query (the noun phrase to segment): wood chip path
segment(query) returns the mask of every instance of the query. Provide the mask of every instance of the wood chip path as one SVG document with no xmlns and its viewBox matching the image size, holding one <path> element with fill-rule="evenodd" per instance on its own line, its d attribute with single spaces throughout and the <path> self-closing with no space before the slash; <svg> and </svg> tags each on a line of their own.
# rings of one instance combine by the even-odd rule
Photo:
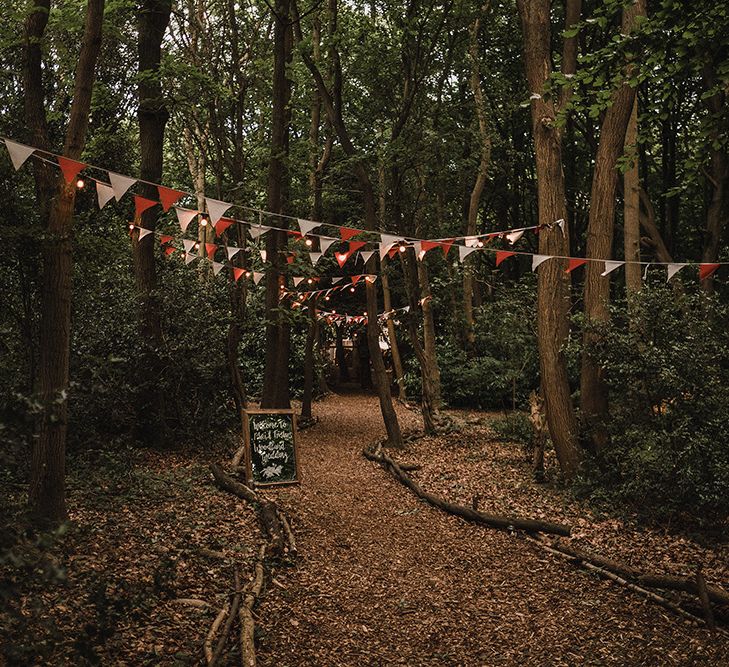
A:
<svg viewBox="0 0 729 667">
<path fill-rule="evenodd" d="M 334 396 L 314 406 L 320 423 L 300 434 L 303 485 L 275 491 L 277 497 L 292 513 L 300 553 L 296 567 L 277 570 L 257 610 L 258 658 L 260 666 L 455 665 L 729 665 L 728 642 L 622 589 L 549 556 L 516 536 L 472 525 L 424 505 L 379 467 L 361 457 L 362 446 L 385 435 L 375 397 L 356 395 Z M 400 409 L 404 427 L 418 427 L 415 415 Z"/>
</svg>

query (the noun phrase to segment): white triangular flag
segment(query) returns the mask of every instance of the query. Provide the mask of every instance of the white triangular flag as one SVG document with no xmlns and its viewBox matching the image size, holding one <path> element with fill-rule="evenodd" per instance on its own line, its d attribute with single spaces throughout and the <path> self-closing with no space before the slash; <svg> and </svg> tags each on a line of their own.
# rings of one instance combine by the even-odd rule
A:
<svg viewBox="0 0 729 667">
<path fill-rule="evenodd" d="M 266 262 L 267 258 L 267 254 L 266 250 L 260 250 L 260 255 L 263 262 Z"/>
<path fill-rule="evenodd" d="M 373 274 L 366 274 L 365 277 L 366 282 L 372 283 L 376 282 L 377 278 L 377 275 Z"/>
<path fill-rule="evenodd" d="M 224 264 L 222 263 L 213 261 L 213 274 L 217 276 L 220 272 L 224 266 Z"/>
<path fill-rule="evenodd" d="M 506 235 L 506 238 L 512 246 L 514 244 L 524 235 L 524 230 L 516 230 Z"/>
<path fill-rule="evenodd" d="M 667 282 L 682 269 L 688 264 L 684 263 L 671 263 L 667 265 Z"/>
<path fill-rule="evenodd" d="M 323 255 L 327 250 L 337 239 L 325 237 L 320 237 L 320 251 Z"/>
<path fill-rule="evenodd" d="M 187 253 L 185 253 L 185 264 L 188 265 L 196 259 L 199 257 L 195 254 Z"/>
<path fill-rule="evenodd" d="M 114 191 L 111 186 L 101 182 L 97 181 L 96 186 L 98 201 L 99 208 L 102 209 L 114 196 Z"/>
<path fill-rule="evenodd" d="M 566 223 L 564 219 L 560 219 L 556 221 L 556 224 L 560 227 L 563 237 L 566 235 L 565 232 L 565 227 Z"/>
<path fill-rule="evenodd" d="M 114 191 L 115 200 L 120 201 L 126 192 L 136 183 L 136 179 L 135 179 L 112 172 L 108 172 L 111 185 Z"/>
<path fill-rule="evenodd" d="M 183 239 L 183 245 L 186 253 L 189 253 L 194 247 L 196 242 L 193 240 Z"/>
<path fill-rule="evenodd" d="M 32 147 L 12 141 L 8 139 L 5 139 L 5 143 L 15 170 L 19 170 L 27 160 L 33 153 L 35 149 Z"/>
<path fill-rule="evenodd" d="M 379 254 L 381 261 L 385 257 L 394 244 L 392 243 L 379 243 Z"/>
<path fill-rule="evenodd" d="M 643 281 L 647 280 L 648 270 L 651 264 L 650 261 L 646 266 L 646 267 L 643 274 Z"/>
<path fill-rule="evenodd" d="M 619 261 L 605 260 L 604 265 L 604 270 L 601 274 L 601 276 L 606 276 L 613 271 L 621 266 L 626 263 L 623 261 Z"/>
<path fill-rule="evenodd" d="M 333 277 L 332 280 L 332 284 L 336 284 L 342 280 L 343 280 L 343 277 Z"/>
<path fill-rule="evenodd" d="M 413 247 L 415 255 L 418 260 L 422 261 L 426 253 L 422 248 L 422 242 L 420 241 L 413 242 Z"/>
<path fill-rule="evenodd" d="M 401 309 L 405 312 L 409 312 L 410 310 L 410 306 L 407 306 Z"/>
<path fill-rule="evenodd" d="M 537 269 L 542 263 L 551 258 L 551 256 L 549 255 L 534 254 L 532 260 L 532 271 L 536 271 Z"/>
<path fill-rule="evenodd" d="M 306 235 L 310 232 L 315 228 L 321 226 L 322 223 L 303 219 L 298 219 L 298 224 L 302 235 Z"/>
<path fill-rule="evenodd" d="M 222 201 L 206 198 L 206 203 L 209 215 L 211 220 L 211 224 L 215 225 L 225 213 L 232 205 Z"/>
<path fill-rule="evenodd" d="M 253 278 L 254 284 L 258 285 L 262 278 L 264 277 L 265 273 L 259 272 L 255 272 L 254 270 L 253 274 Z"/>
<path fill-rule="evenodd" d="M 141 241 L 142 239 L 148 235 L 153 234 L 153 231 L 145 228 L 139 227 L 136 228 L 139 230 L 139 235 L 138 239 Z"/>
<path fill-rule="evenodd" d="M 304 279 L 304 277 L 293 277 L 293 280 L 294 286 L 298 286 Z"/>
<path fill-rule="evenodd" d="M 321 252 L 310 252 L 309 255 L 310 259 L 313 264 L 316 264 L 320 260 L 323 255 Z"/>
<path fill-rule="evenodd" d="M 459 258 L 462 263 L 468 255 L 475 252 L 476 248 L 474 247 L 458 246 L 459 254 Z"/>
<path fill-rule="evenodd" d="M 372 257 L 375 251 L 361 251 L 359 254 L 362 259 L 363 263 L 365 263 L 366 264 L 368 260 Z"/>
<path fill-rule="evenodd" d="M 388 234 L 381 234 L 381 242 L 384 244 L 388 244 L 392 245 L 402 240 L 402 237 L 397 236 Z"/>
<path fill-rule="evenodd" d="M 226 254 L 229 260 L 232 260 L 233 257 L 242 250 L 242 248 L 230 246 L 226 246 Z"/>
<path fill-rule="evenodd" d="M 253 240 L 257 239 L 264 234 L 268 232 L 271 228 L 267 226 L 260 225 L 256 226 L 250 226 L 248 229 L 250 235 Z"/>
<path fill-rule="evenodd" d="M 198 215 L 198 211 L 175 207 L 175 210 L 177 215 L 178 221 L 183 232 L 185 232 L 188 226 L 194 217 Z"/>
</svg>

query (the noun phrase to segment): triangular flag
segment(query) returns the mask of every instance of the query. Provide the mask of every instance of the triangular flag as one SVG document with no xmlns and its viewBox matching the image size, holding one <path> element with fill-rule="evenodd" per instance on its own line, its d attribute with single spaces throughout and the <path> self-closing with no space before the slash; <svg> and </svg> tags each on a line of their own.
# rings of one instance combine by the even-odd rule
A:
<svg viewBox="0 0 729 667">
<path fill-rule="evenodd" d="M 294 262 L 295 258 L 295 254 L 289 254 L 286 258 L 287 264 L 291 264 Z"/>
<path fill-rule="evenodd" d="M 145 228 L 139 227 L 136 228 L 140 231 L 139 232 L 138 240 L 142 241 L 141 240 L 148 235 L 153 234 L 153 231 Z"/>
<path fill-rule="evenodd" d="M 168 246 L 164 248 L 164 252 L 166 256 L 169 256 L 174 253 L 176 249 L 172 246 Z"/>
<path fill-rule="evenodd" d="M 362 275 L 356 275 L 351 277 L 351 281 L 353 285 L 356 285 L 358 281 L 362 278 Z"/>
<path fill-rule="evenodd" d="M 563 237 L 566 235 L 565 230 L 566 223 L 564 219 L 560 219 L 555 222 L 559 226 L 562 233 Z"/>
<path fill-rule="evenodd" d="M 361 233 L 362 230 L 344 227 L 340 227 L 340 234 L 342 240 L 346 241 Z"/>
<path fill-rule="evenodd" d="M 514 244 L 524 235 L 524 230 L 516 230 L 506 235 L 506 238 L 512 246 Z"/>
<path fill-rule="evenodd" d="M 157 202 L 138 195 L 134 195 L 135 205 L 135 217 L 140 218 L 144 211 L 149 209 L 157 204 Z"/>
<path fill-rule="evenodd" d="M 532 271 L 536 271 L 537 269 L 542 263 L 551 258 L 551 256 L 549 255 L 534 254 L 532 258 Z"/>
<path fill-rule="evenodd" d="M 320 237 L 320 251 L 323 255 L 327 250 L 336 240 L 336 239 L 325 237 Z"/>
<path fill-rule="evenodd" d="M 704 280 L 709 277 L 719 268 L 720 264 L 718 263 L 700 263 L 699 266 L 699 280 Z"/>
<path fill-rule="evenodd" d="M 16 171 L 20 169 L 34 151 L 34 148 L 20 143 L 5 139 L 5 143 L 13 165 Z"/>
<path fill-rule="evenodd" d="M 647 279 L 649 267 L 651 266 L 651 262 L 646 263 L 646 267 L 643 274 L 643 281 L 646 281 Z"/>
<path fill-rule="evenodd" d="M 194 217 L 198 215 L 198 211 L 181 208 L 175 208 L 179 224 L 183 232 L 185 232 L 188 226 Z"/>
<path fill-rule="evenodd" d="M 113 189 L 116 200 L 119 201 L 129 189 L 132 186 L 136 183 L 136 179 L 131 178 L 111 172 L 108 172 L 111 185 Z"/>
<path fill-rule="evenodd" d="M 344 279 L 341 276 L 339 277 L 333 277 L 332 280 L 332 284 L 336 284 Z"/>
<path fill-rule="evenodd" d="M 386 234 L 381 234 L 381 242 L 384 244 L 389 244 L 391 245 L 400 241 L 403 240 L 402 237 Z"/>
<path fill-rule="evenodd" d="M 322 252 L 310 252 L 309 255 L 310 261 L 314 264 L 318 263 L 322 256 Z"/>
<path fill-rule="evenodd" d="M 335 252 L 335 257 L 340 267 L 343 267 L 344 265 L 347 261 L 349 257 L 350 256 L 348 252 L 343 253 L 341 252 L 337 252 L 336 254 Z"/>
<path fill-rule="evenodd" d="M 196 242 L 193 240 L 185 239 L 184 238 L 182 242 L 186 253 L 190 253 L 190 252 L 194 247 Z"/>
<path fill-rule="evenodd" d="M 365 245 L 366 245 L 366 241 L 352 241 L 349 243 L 349 247 L 348 254 L 351 255 Z"/>
<path fill-rule="evenodd" d="M 163 245 L 169 243 L 174 240 L 174 237 L 169 235 L 161 235 L 160 240 L 160 244 Z"/>
<path fill-rule="evenodd" d="M 298 224 L 301 231 L 302 235 L 306 235 L 310 232 L 315 228 L 321 226 L 322 223 L 303 219 L 298 219 Z"/>
<path fill-rule="evenodd" d="M 224 264 L 219 262 L 214 261 L 213 264 L 213 274 L 217 276 L 220 272 L 224 266 Z"/>
<path fill-rule="evenodd" d="M 250 226 L 248 230 L 251 237 L 254 240 L 258 238 L 269 231 L 270 231 L 270 227 L 266 226 L 258 225 L 260 226 Z"/>
<path fill-rule="evenodd" d="M 476 251 L 476 247 L 459 246 L 459 258 L 462 263 L 467 256 Z"/>
<path fill-rule="evenodd" d="M 381 261 L 387 255 L 389 251 L 393 244 L 394 243 L 379 243 L 379 254 Z"/>
<path fill-rule="evenodd" d="M 226 246 L 226 254 L 229 260 L 231 260 L 236 254 L 242 250 L 242 248 L 229 246 Z"/>
<path fill-rule="evenodd" d="M 58 162 L 63 174 L 65 182 L 70 185 L 76 178 L 82 169 L 83 169 L 88 165 L 66 157 L 58 156 Z"/>
<path fill-rule="evenodd" d="M 449 251 L 454 242 L 454 239 L 450 239 L 440 243 L 440 245 L 443 251 L 444 256 L 448 257 L 447 256 Z"/>
<path fill-rule="evenodd" d="M 421 241 L 414 241 L 413 244 L 413 249 L 417 259 L 420 261 L 422 261 L 427 251 L 423 249 Z"/>
<path fill-rule="evenodd" d="M 254 284 L 258 285 L 261 280 L 264 276 L 265 274 L 261 272 L 255 272 L 254 270 L 253 274 L 253 278 Z"/>
<path fill-rule="evenodd" d="M 267 251 L 265 250 L 260 250 L 260 255 L 263 262 L 266 262 L 267 258 Z"/>
<path fill-rule="evenodd" d="M 175 190 L 159 185 L 158 189 L 160 200 L 164 211 L 167 212 L 180 198 L 186 194 L 185 192 Z"/>
<path fill-rule="evenodd" d="M 245 273 L 245 269 L 237 267 L 233 267 L 233 274 L 235 282 L 237 282 L 241 276 Z"/>
<path fill-rule="evenodd" d="M 98 201 L 99 208 L 102 209 L 114 196 L 114 191 L 111 186 L 101 182 L 97 180 L 96 185 Z"/>
<path fill-rule="evenodd" d="M 206 243 L 205 246 L 207 254 L 209 259 L 212 260 L 218 247 L 216 244 Z"/>
<path fill-rule="evenodd" d="M 684 263 L 669 263 L 667 267 L 667 282 L 682 269 L 688 264 Z"/>
<path fill-rule="evenodd" d="M 587 260 L 582 258 L 569 258 L 568 268 L 564 271 L 567 273 L 571 273 L 575 269 L 585 264 L 586 264 Z"/>
<path fill-rule="evenodd" d="M 232 205 L 222 201 L 206 198 L 206 205 L 213 225 L 218 222 L 218 221 Z"/>
<path fill-rule="evenodd" d="M 479 241 L 479 237 L 477 236 L 468 236 L 464 238 L 464 242 L 467 247 L 472 247 L 474 248 L 478 246 Z"/>
<path fill-rule="evenodd" d="M 368 274 L 365 276 L 365 280 L 370 283 L 372 283 L 376 282 L 377 278 L 377 275 L 373 274 Z"/>
<path fill-rule="evenodd" d="M 185 253 L 185 264 L 188 265 L 196 259 L 197 259 L 197 254 Z"/>
<path fill-rule="evenodd" d="M 232 225 L 234 224 L 234 220 L 228 218 L 222 217 L 215 225 L 215 231 L 217 236 L 221 236 L 224 231 Z"/>
<path fill-rule="evenodd" d="M 369 251 L 364 251 L 359 253 L 362 260 L 365 264 L 367 263 L 369 259 L 373 256 L 375 251 L 371 250 Z"/>
<path fill-rule="evenodd" d="M 622 261 L 605 260 L 604 265 L 604 270 L 601 274 L 601 276 L 606 276 L 616 269 L 626 263 Z"/>
<path fill-rule="evenodd" d="M 298 286 L 304 279 L 304 277 L 300 277 L 296 276 L 298 277 L 293 277 L 293 280 L 294 286 Z"/>
<path fill-rule="evenodd" d="M 513 256 L 517 253 L 510 251 L 496 251 L 496 258 L 495 265 L 498 267 L 503 261 L 509 257 Z"/>
<path fill-rule="evenodd" d="M 436 247 L 440 246 L 440 242 L 428 241 L 430 240 L 425 240 L 420 243 L 421 250 L 424 253 Z"/>
</svg>

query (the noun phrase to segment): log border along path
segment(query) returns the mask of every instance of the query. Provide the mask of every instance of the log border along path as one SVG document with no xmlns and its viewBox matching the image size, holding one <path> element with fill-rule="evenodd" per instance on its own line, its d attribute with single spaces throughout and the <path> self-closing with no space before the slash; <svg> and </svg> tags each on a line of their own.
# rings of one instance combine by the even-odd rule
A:
<svg viewBox="0 0 729 667">
<path fill-rule="evenodd" d="M 294 567 L 278 570 L 261 597 L 256 619 L 258 666 L 433 665 L 689 665 L 729 664 L 728 640 L 601 579 L 577 570 L 564 560 L 508 533 L 467 522 L 423 503 L 388 474 L 362 456 L 362 447 L 385 435 L 375 398 L 358 395 L 331 396 L 315 406 L 320 422 L 299 435 L 303 484 L 275 490 L 276 497 L 291 513 L 299 554 Z M 399 413 L 405 427 L 417 428 L 417 416 L 403 409 Z"/>
</svg>

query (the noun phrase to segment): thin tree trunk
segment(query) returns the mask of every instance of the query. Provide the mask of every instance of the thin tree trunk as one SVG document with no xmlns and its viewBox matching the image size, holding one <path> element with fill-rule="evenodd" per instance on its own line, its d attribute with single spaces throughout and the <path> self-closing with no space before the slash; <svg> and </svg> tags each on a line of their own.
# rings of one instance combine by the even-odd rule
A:
<svg viewBox="0 0 729 667">
<path fill-rule="evenodd" d="M 132 243 L 138 301 L 140 342 L 139 355 L 139 373 L 135 405 L 136 409 L 135 434 L 140 441 L 149 444 L 166 442 L 164 415 L 164 394 L 159 384 L 164 368 L 159 354 L 163 343 L 161 315 L 157 289 L 155 258 L 156 245 L 152 234 L 139 241 L 139 234 L 135 231 Z M 162 180 L 164 133 L 169 114 L 165 105 L 159 75 L 162 42 L 171 14 L 171 0 L 143 0 L 138 13 L 139 27 L 138 48 L 140 77 L 138 86 L 139 104 L 138 118 L 140 137 L 140 178 L 157 184 Z M 155 230 L 158 208 L 154 207 L 144 212 L 136 224 L 146 229 Z M 159 197 L 156 187 L 142 183 L 142 195 L 153 200 Z"/>
<path fill-rule="evenodd" d="M 605 113 L 595 160 L 591 192 L 586 254 L 588 258 L 611 258 L 614 231 L 616 196 L 618 181 L 617 161 L 623 153 L 626 132 L 635 101 L 635 89 L 626 82 L 614 93 L 611 105 Z M 610 279 L 601 275 L 605 268 L 598 262 L 588 262 L 585 269 L 584 300 L 584 312 L 588 327 L 583 335 L 583 349 L 581 375 L 581 411 L 589 444 L 594 453 L 603 450 L 608 444 L 607 420 L 608 416 L 608 394 L 603 369 L 588 349 L 599 341 L 599 335 L 589 327 L 609 320 Z M 623 30 L 629 32 L 633 28 L 636 15 L 645 15 L 645 0 L 637 0 L 633 5 L 623 10 Z"/>
<path fill-rule="evenodd" d="M 421 302 L 421 307 L 423 315 L 423 345 L 425 353 L 426 372 L 432 387 L 432 411 L 437 415 L 440 410 L 442 402 L 441 393 L 441 378 L 437 355 L 434 316 L 432 304 L 432 297 L 427 266 L 424 260 L 417 263 L 417 277 L 420 290 Z"/>
<path fill-rule="evenodd" d="M 391 352 L 395 376 L 399 392 L 398 397 L 402 402 L 407 402 L 407 396 L 404 377 L 404 372 L 397 338 L 395 325 L 392 317 L 388 317 L 386 321 Z M 385 271 L 385 267 L 383 262 L 381 277 L 383 288 L 383 303 L 384 311 L 389 313 L 392 309 L 391 295 L 389 285 L 389 279 Z"/>
<path fill-rule="evenodd" d="M 69 385 L 72 256 L 71 237 L 76 187 L 57 177 L 53 189 L 48 171 L 43 169 L 36 171 L 37 192 L 47 195 L 55 190 L 55 200 L 42 201 L 42 210 L 48 212 L 47 229 L 43 246 L 43 275 L 41 284 L 39 338 L 40 347 L 37 392 L 43 406 L 38 435 L 32 446 L 29 494 L 30 511 L 40 520 L 56 523 L 66 518 L 65 487 L 65 462 Z M 101 48 L 104 0 L 88 0 L 83 39 L 75 75 L 74 93 L 64 147 L 64 155 L 73 159 L 79 159 L 85 146 L 97 59 Z M 48 144 L 42 77 L 42 40 L 47 24 L 50 2 L 40 1 L 26 23 L 26 67 L 25 71 L 26 119 L 33 134 L 42 146 Z"/>
<path fill-rule="evenodd" d="M 571 396 L 565 358 L 562 349 L 566 341 L 569 329 L 570 284 L 564 261 L 552 259 L 541 265 L 538 274 L 537 322 L 540 371 L 550 432 L 563 474 L 568 479 L 573 478 L 581 462 L 581 453 L 577 438 L 577 423 Z M 557 110 L 552 100 L 541 95 L 551 74 L 550 17 L 550 0 L 517 0 L 523 31 L 526 77 L 533 96 L 531 105 L 532 125 L 536 162 L 539 217 L 539 225 L 550 225 L 567 218 L 562 158 L 562 136 L 556 124 Z M 568 235 L 556 227 L 550 230 L 544 229 L 539 236 L 539 254 L 569 256 Z M 562 71 L 566 74 L 573 74 L 576 66 L 576 36 L 565 40 Z M 580 2 L 569 0 L 567 4 L 565 27 L 570 27 L 579 21 Z"/>
<path fill-rule="evenodd" d="M 317 304 L 317 298 L 315 296 L 310 299 L 309 308 L 309 319 L 307 335 L 305 346 L 303 399 L 302 398 L 301 417 L 302 420 L 312 420 L 312 407 L 315 366 L 314 360 L 315 346 L 318 335 Z"/>
<path fill-rule="evenodd" d="M 488 169 L 490 162 L 492 143 L 488 129 L 485 103 L 480 81 L 479 54 L 479 38 L 481 15 L 474 19 L 469 31 L 469 59 L 471 66 L 470 83 L 474 101 L 478 123 L 481 146 L 481 155 L 477 175 L 469 200 L 466 234 L 470 236 L 476 234 L 478 212 L 482 193 L 486 183 Z M 467 257 L 464 261 L 463 286 L 464 296 L 465 340 L 467 349 L 472 351 L 475 343 L 475 326 L 473 310 L 474 290 L 474 265 L 475 257 Z M 481 9 L 481 14 L 486 14 L 490 8 L 488 0 Z"/>
<path fill-rule="evenodd" d="M 625 271 L 626 290 L 629 295 L 637 293 L 642 287 L 641 269 L 639 264 L 640 258 L 640 187 L 637 143 L 638 121 L 638 99 L 636 95 L 626 134 L 625 143 L 625 149 L 627 153 L 634 155 L 634 162 L 624 175 L 624 254 L 626 262 Z"/>
<path fill-rule="evenodd" d="M 261 406 L 271 408 L 286 408 L 290 407 L 289 376 L 290 326 L 284 313 L 279 307 L 280 286 L 285 262 L 282 252 L 287 247 L 287 236 L 285 232 L 271 232 L 266 235 L 266 248 L 268 268 L 266 272 L 266 340 L 265 365 Z M 274 61 L 271 153 L 269 164 L 267 195 L 267 210 L 276 213 L 284 213 L 289 175 L 286 164 L 288 152 L 290 82 L 285 71 L 292 58 L 292 41 L 289 0 L 277 0 L 274 27 Z M 278 218 L 275 223 L 278 227 L 286 226 L 286 218 Z"/>
</svg>

